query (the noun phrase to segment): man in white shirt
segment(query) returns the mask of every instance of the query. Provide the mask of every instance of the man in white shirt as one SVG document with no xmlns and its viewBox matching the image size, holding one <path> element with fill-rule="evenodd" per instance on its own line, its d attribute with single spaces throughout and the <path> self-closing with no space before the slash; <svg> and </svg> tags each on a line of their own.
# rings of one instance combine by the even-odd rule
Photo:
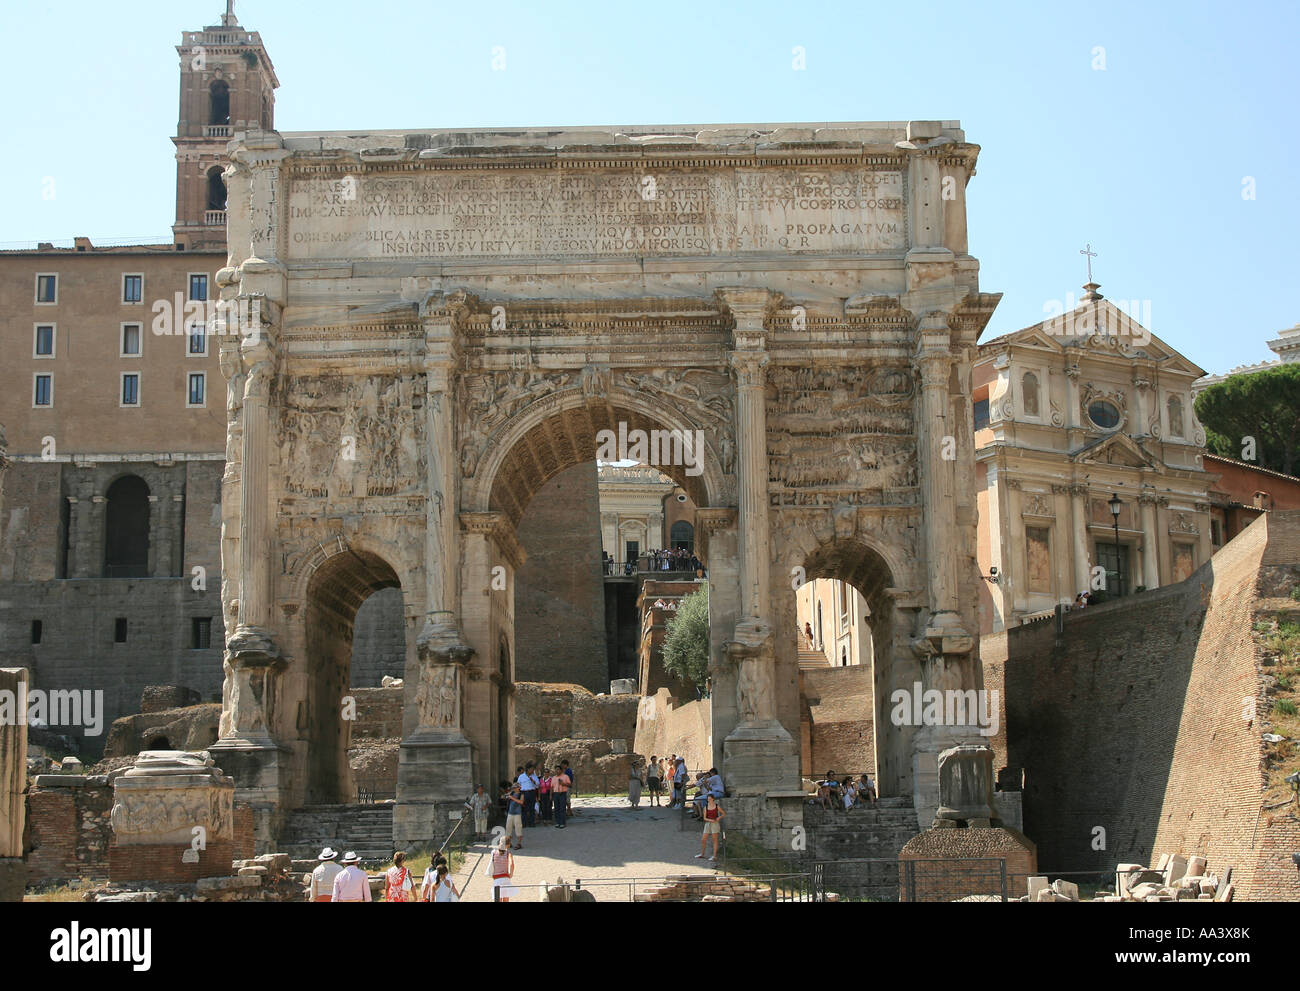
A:
<svg viewBox="0 0 1300 991">
<path fill-rule="evenodd" d="M 534 773 L 535 765 L 530 761 L 521 771 L 517 779 L 524 801 L 522 826 L 530 827 L 535 825 L 536 807 L 540 785 L 540 780 Z"/>
<path fill-rule="evenodd" d="M 334 878 L 344 869 L 337 862 L 338 853 L 327 846 L 321 853 L 318 859 L 320 863 L 311 874 L 309 901 L 314 902 L 329 902 L 332 898 Z"/>
<path fill-rule="evenodd" d="M 344 867 L 334 879 L 332 893 L 332 902 L 372 902 L 368 875 L 358 867 L 360 857 L 354 852 L 348 851 L 343 858 Z"/>
</svg>

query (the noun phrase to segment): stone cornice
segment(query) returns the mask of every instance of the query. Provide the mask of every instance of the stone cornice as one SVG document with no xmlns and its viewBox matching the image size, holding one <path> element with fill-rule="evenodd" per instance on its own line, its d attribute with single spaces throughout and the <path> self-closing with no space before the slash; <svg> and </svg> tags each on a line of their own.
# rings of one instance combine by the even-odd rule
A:
<svg viewBox="0 0 1300 991">
<path fill-rule="evenodd" d="M 527 555 L 517 538 L 514 528 L 505 514 L 498 512 L 462 512 L 459 517 L 462 528 L 468 534 L 482 534 L 490 538 L 510 564 L 517 570 L 527 560 Z"/>
</svg>

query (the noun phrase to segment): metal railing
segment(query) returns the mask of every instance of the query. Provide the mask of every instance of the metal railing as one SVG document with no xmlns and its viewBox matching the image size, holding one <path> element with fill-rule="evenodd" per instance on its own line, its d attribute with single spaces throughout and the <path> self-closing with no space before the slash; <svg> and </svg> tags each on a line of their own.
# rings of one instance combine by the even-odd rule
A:
<svg viewBox="0 0 1300 991">
<path fill-rule="evenodd" d="M 666 580 L 689 580 L 696 577 L 696 570 L 691 566 L 689 558 L 683 563 L 670 561 L 667 571 L 652 556 L 642 555 L 637 558 L 624 560 L 604 559 L 602 565 L 604 575 L 610 577 L 642 575 L 661 575 Z M 700 568 L 706 567 L 701 561 Z"/>
</svg>

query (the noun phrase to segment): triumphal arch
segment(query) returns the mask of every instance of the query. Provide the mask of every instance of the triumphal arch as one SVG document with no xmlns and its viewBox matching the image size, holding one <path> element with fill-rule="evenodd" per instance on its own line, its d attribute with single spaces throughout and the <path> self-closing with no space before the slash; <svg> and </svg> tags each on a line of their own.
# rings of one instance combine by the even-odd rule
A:
<svg viewBox="0 0 1300 991">
<path fill-rule="evenodd" d="M 229 149 L 229 263 L 216 278 L 229 311 L 215 322 L 227 384 L 228 459 L 223 488 L 223 598 L 227 635 L 222 733 L 214 754 L 256 809 L 260 836 L 269 842 L 285 809 L 349 798 L 345 702 L 352 625 L 358 606 L 374 589 L 401 588 L 406 622 L 406 691 L 394 837 L 399 844 L 438 836 L 475 782 L 495 783 L 513 764 L 514 579 L 523 557 L 515 529 L 533 494 L 558 471 L 596 457 L 600 437 L 649 437 L 652 462 L 686 488 L 700 509 L 700 547 L 709 571 L 714 758 L 735 796 L 788 793 L 799 785 L 799 726 L 794 587 L 819 576 L 846 579 L 864 593 L 872 612 L 881 792 L 916 796 L 918 809 L 935 805 L 934 755 L 973 732 L 967 725 L 891 726 L 888 700 L 894 690 L 981 688 L 975 650 L 977 574 L 969 376 L 976 340 L 999 297 L 978 291 L 978 262 L 968 253 L 965 203 L 978 152 L 955 122 L 703 127 L 237 134 Z"/>
</svg>

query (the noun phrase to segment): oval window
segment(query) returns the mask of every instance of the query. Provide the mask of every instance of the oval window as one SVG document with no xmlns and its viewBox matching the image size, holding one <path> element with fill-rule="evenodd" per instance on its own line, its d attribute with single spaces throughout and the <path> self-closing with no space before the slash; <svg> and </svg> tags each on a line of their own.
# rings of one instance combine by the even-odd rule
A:
<svg viewBox="0 0 1300 991">
<path fill-rule="evenodd" d="M 1088 416 L 1097 427 L 1104 429 L 1113 429 L 1120 423 L 1120 410 L 1112 403 L 1102 400 L 1096 400 L 1088 406 Z"/>
</svg>

